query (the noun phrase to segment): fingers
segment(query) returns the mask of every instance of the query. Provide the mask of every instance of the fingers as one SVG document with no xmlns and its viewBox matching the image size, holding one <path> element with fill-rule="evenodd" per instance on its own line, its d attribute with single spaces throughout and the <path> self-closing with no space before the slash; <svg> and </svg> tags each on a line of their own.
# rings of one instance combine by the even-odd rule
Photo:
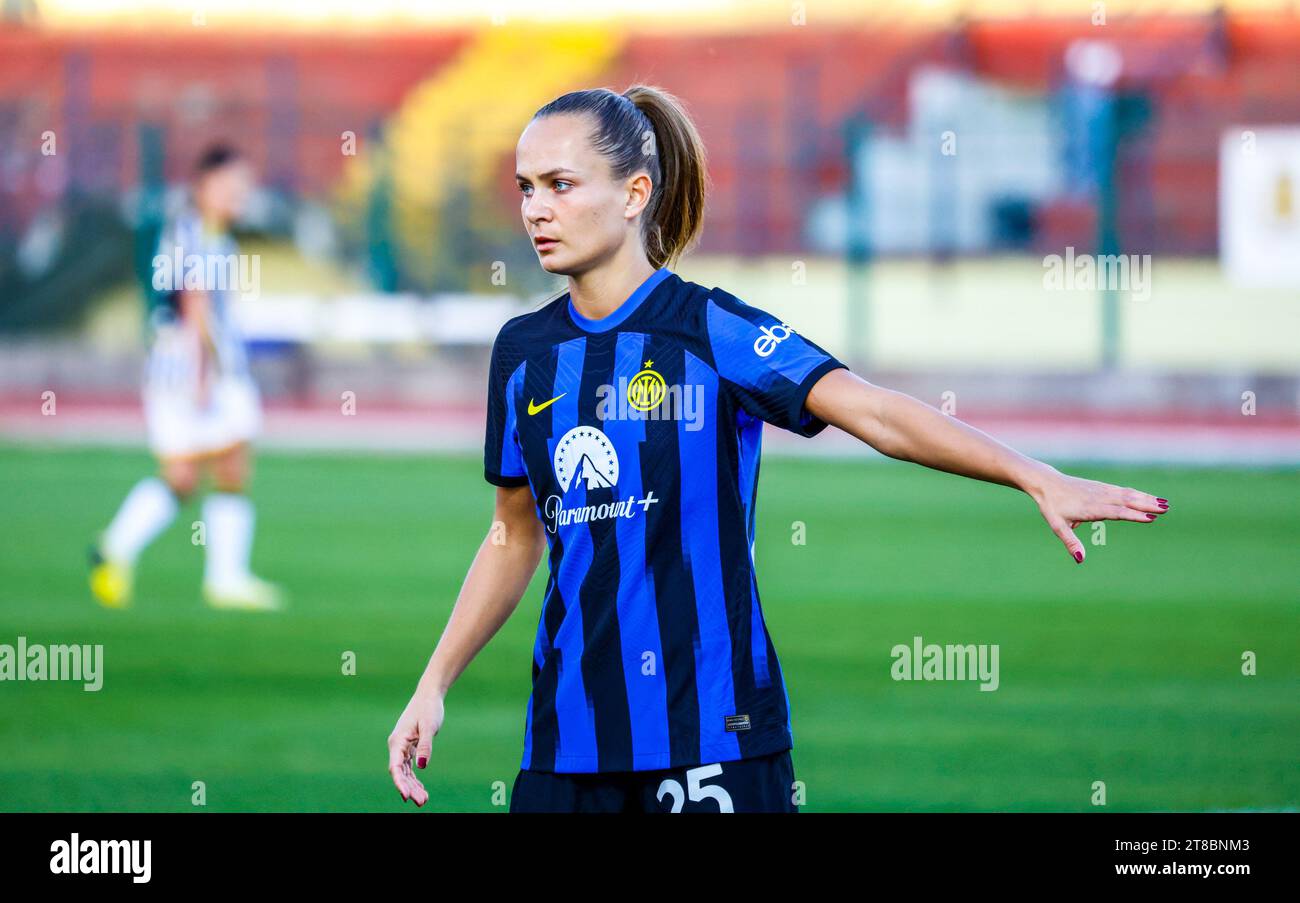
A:
<svg viewBox="0 0 1300 903">
<path fill-rule="evenodd" d="M 417 807 L 422 807 L 428 799 L 428 794 L 423 784 L 413 773 L 409 759 L 403 764 L 403 774 L 405 786 L 407 792 L 405 798 L 416 803 Z"/>
<path fill-rule="evenodd" d="M 406 744 L 406 740 L 395 732 L 388 738 L 389 758 L 389 767 L 390 773 L 400 766 L 406 756 L 404 752 Z"/>
<path fill-rule="evenodd" d="M 388 739 L 389 753 L 389 772 L 395 786 L 404 801 L 412 801 L 421 807 L 428 801 L 429 796 L 423 784 L 415 775 L 412 769 L 412 760 L 420 749 L 420 768 L 427 762 L 432 731 L 428 722 L 419 723 L 409 730 L 402 730 L 401 722 Z"/>
<path fill-rule="evenodd" d="M 412 788 L 406 776 L 404 765 L 390 767 L 389 772 L 394 784 L 404 802 L 409 800 L 411 796 Z"/>
<path fill-rule="evenodd" d="M 1066 547 L 1071 556 L 1077 563 L 1082 564 L 1085 556 L 1083 545 L 1064 520 L 1058 519 L 1049 520 L 1049 526 Z"/>
<path fill-rule="evenodd" d="M 1166 512 L 1170 506 L 1167 499 L 1161 498 L 1130 488 L 1112 486 L 1112 502 L 1140 512 L 1158 515 Z"/>
<path fill-rule="evenodd" d="M 411 779 L 414 785 L 414 790 L 412 795 L 412 799 L 418 807 L 423 807 L 430 797 L 424 786 L 413 774 Z"/>
<path fill-rule="evenodd" d="M 419 736 L 418 732 L 413 736 L 405 734 L 397 729 L 389 738 L 389 772 L 395 786 L 404 801 L 413 801 L 420 807 L 428 800 L 428 795 L 423 785 L 415 776 L 411 768 L 411 760 L 416 747 L 415 741 Z"/>
<path fill-rule="evenodd" d="M 1146 512 L 1121 505 L 1111 505 L 1104 508 L 1101 517 L 1091 519 L 1096 520 L 1119 520 L 1143 523 L 1153 522 L 1157 517 L 1157 513 Z"/>
<path fill-rule="evenodd" d="M 418 768 L 424 769 L 431 754 L 432 732 L 432 727 L 429 722 L 425 721 L 419 724 L 419 741 L 415 750 L 415 755 Z"/>
<path fill-rule="evenodd" d="M 408 754 L 404 764 L 404 771 L 411 801 L 415 802 L 418 807 L 422 807 L 428 799 L 428 794 L 422 782 L 416 777 L 412 769 L 412 757 L 416 745 L 413 743 L 408 746 Z"/>
<path fill-rule="evenodd" d="M 1121 520 L 1142 523 L 1149 523 L 1155 521 L 1159 515 L 1166 513 L 1168 509 L 1168 501 L 1131 490 L 1117 488 L 1110 502 L 1101 506 L 1096 515 L 1084 520 Z"/>
<path fill-rule="evenodd" d="M 425 787 L 413 773 L 409 758 L 404 758 L 400 764 L 390 767 L 389 771 L 395 786 L 404 801 L 412 801 L 422 807 L 429 798 Z"/>
<path fill-rule="evenodd" d="M 409 787 L 405 776 L 406 756 L 405 752 L 406 741 L 395 731 L 389 738 L 389 772 L 395 786 L 404 801 L 409 799 Z"/>
<path fill-rule="evenodd" d="M 414 775 L 411 770 L 409 761 L 390 770 L 390 774 L 399 793 L 404 801 L 413 801 L 418 806 L 422 806 L 428 799 L 428 794 L 423 785 Z"/>
<path fill-rule="evenodd" d="M 1149 524 L 1168 511 L 1169 505 L 1167 500 L 1130 488 L 1101 484 L 1105 488 L 1085 503 L 1086 513 L 1071 520 L 1071 528 L 1082 522 L 1101 520 L 1119 520 Z"/>
</svg>

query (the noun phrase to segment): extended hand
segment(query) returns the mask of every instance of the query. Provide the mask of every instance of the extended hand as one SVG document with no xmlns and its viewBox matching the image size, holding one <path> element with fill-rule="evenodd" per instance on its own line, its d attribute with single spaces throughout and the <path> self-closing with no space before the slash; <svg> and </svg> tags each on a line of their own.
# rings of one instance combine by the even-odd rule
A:
<svg viewBox="0 0 1300 903">
<path fill-rule="evenodd" d="M 1120 520 L 1149 523 L 1168 510 L 1169 501 L 1137 490 L 1055 472 L 1030 494 L 1034 497 L 1045 520 L 1076 561 L 1082 563 L 1085 556 L 1083 544 L 1072 532 L 1079 523 L 1102 520 Z"/>
</svg>

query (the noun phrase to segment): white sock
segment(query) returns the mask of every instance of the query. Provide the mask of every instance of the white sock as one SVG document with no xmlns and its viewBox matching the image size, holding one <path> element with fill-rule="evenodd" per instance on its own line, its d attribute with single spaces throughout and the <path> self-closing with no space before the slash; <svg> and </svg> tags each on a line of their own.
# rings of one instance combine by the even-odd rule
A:
<svg viewBox="0 0 1300 903">
<path fill-rule="evenodd" d="M 204 500 L 202 512 L 207 531 L 204 581 L 208 585 L 228 586 L 246 579 L 251 575 L 249 565 L 254 525 L 254 507 L 245 495 L 233 493 L 211 493 Z"/>
<path fill-rule="evenodd" d="M 155 476 L 141 480 L 131 489 L 105 533 L 101 550 L 108 559 L 133 564 L 146 546 L 173 521 L 179 508 L 178 500 L 165 482 Z"/>
</svg>

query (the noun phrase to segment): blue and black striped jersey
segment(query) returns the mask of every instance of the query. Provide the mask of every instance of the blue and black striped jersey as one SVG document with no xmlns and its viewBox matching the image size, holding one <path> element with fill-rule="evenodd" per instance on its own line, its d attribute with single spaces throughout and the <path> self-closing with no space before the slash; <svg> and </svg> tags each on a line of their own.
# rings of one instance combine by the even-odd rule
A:
<svg viewBox="0 0 1300 903">
<path fill-rule="evenodd" d="M 522 767 L 538 771 L 601 772 L 659 769 L 748 758 L 788 749 L 793 741 L 785 682 L 760 607 L 752 557 L 762 423 L 766 421 L 809 437 L 827 426 L 804 410 L 806 395 L 823 374 L 844 364 L 779 320 L 719 289 L 706 289 L 662 267 L 606 318 L 589 321 L 573 307 L 567 293 L 539 310 L 507 322 L 497 337 L 491 357 L 485 449 L 485 478 L 498 486 L 530 486 L 549 545 L 549 574 L 536 636 Z"/>
</svg>

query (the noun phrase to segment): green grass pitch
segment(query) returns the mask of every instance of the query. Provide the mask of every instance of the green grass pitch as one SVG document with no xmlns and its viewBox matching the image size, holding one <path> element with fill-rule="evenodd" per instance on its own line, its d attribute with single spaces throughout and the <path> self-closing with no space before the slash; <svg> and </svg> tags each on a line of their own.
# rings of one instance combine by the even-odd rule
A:
<svg viewBox="0 0 1300 903">
<path fill-rule="evenodd" d="M 1147 489 L 1172 500 L 1171 514 L 1152 525 L 1111 523 L 1083 566 L 1073 564 L 1026 497 L 1006 489 L 900 464 L 766 457 L 762 467 L 756 559 L 763 602 L 793 704 L 795 776 L 805 784 L 806 810 L 1090 810 L 1094 781 L 1105 781 L 1108 811 L 1294 808 L 1300 801 L 1300 473 L 1081 467 L 1069 471 Z M 143 555 L 134 608 L 118 613 L 96 607 L 85 590 L 85 549 L 134 481 L 153 467 L 143 451 L 0 448 L 0 643 L 103 643 L 106 675 L 98 694 L 71 683 L 0 682 L 0 810 L 191 810 L 192 783 L 204 781 L 207 810 L 372 811 L 404 808 L 386 773 L 385 740 L 445 622 L 473 552 L 489 527 L 492 495 L 475 457 L 263 454 L 254 480 L 259 512 L 254 568 L 291 590 L 291 610 L 277 616 L 210 611 L 198 599 L 202 549 L 190 543 L 193 506 Z M 519 762 L 543 566 L 518 611 L 450 692 L 445 723 L 424 776 L 434 811 L 494 811 L 494 782 L 511 787 Z M 926 642 L 1000 645 L 1000 688 L 982 693 L 974 682 L 897 682 L 890 678 L 890 648 L 920 634 Z M 1258 675 L 1241 675 L 1246 650 L 1258 655 Z M 356 653 L 357 675 L 342 674 L 343 653 Z"/>
</svg>

